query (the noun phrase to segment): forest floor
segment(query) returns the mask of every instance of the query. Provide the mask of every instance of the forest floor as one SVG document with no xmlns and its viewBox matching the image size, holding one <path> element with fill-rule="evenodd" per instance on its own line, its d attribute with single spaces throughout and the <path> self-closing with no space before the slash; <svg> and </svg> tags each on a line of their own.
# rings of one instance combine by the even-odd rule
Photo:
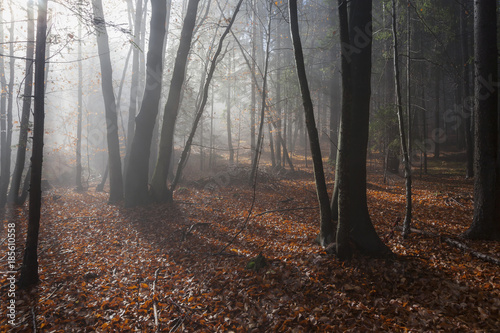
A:
<svg viewBox="0 0 500 333">
<path fill-rule="evenodd" d="M 254 192 L 240 171 L 221 172 L 214 178 L 184 184 L 175 192 L 175 204 L 156 204 L 135 208 L 107 204 L 107 194 L 93 192 L 77 193 L 70 189 L 52 189 L 44 194 L 39 250 L 40 284 L 28 291 L 16 291 L 16 326 L 12 327 L 6 322 L 7 280 L 2 276 L 0 332 L 30 332 L 155 332 L 254 332 L 429 331 L 494 332 L 500 327 L 500 267 L 472 257 L 469 252 L 448 245 L 441 237 L 414 233 L 404 241 L 394 224 L 404 215 L 404 180 L 393 174 L 385 184 L 381 175 L 371 171 L 368 176 L 368 201 L 373 222 L 380 236 L 394 252 L 404 257 L 397 260 L 373 259 L 357 254 L 349 262 L 341 262 L 314 243 L 318 230 L 318 210 L 311 170 L 280 174 L 260 173 L 252 209 Z M 414 227 L 434 234 L 458 239 L 471 248 L 494 257 L 500 253 L 500 243 L 460 240 L 457 236 L 467 228 L 472 218 L 472 182 L 455 175 L 437 174 L 419 177 L 417 172 L 414 181 Z M 26 226 L 27 207 L 10 210 L 4 222 L 16 220 L 18 260 L 20 266 Z M 267 259 L 267 265 L 258 270 L 247 269 L 250 260 L 260 253 Z M 7 251 L 5 245 L 6 227 L 0 233 L 2 265 Z"/>
</svg>

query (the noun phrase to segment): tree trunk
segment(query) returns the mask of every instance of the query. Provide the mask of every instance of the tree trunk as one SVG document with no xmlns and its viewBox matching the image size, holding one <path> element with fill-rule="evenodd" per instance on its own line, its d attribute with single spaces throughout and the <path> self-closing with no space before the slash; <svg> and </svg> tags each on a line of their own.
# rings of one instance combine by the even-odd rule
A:
<svg viewBox="0 0 500 333">
<path fill-rule="evenodd" d="M 470 66 L 469 63 L 469 45 L 468 41 L 470 37 L 468 30 L 467 18 L 468 14 L 466 9 L 460 6 L 460 20 L 461 38 L 462 64 L 463 68 L 462 73 L 463 78 L 462 91 L 462 118 L 464 121 L 464 131 L 466 151 L 466 179 L 473 178 L 474 174 L 474 147 L 471 124 L 471 118 L 472 112 L 471 107 L 468 103 L 471 90 L 470 88 L 469 71 Z"/>
<path fill-rule="evenodd" d="M 24 256 L 20 276 L 18 283 L 21 288 L 25 288 L 35 284 L 39 281 L 38 268 L 38 255 L 37 253 L 42 192 L 41 187 L 43 152 L 44 128 L 44 106 L 45 102 L 44 98 L 45 80 L 45 54 L 47 23 L 47 0 L 39 0 L 38 5 L 37 33 L 36 40 L 35 81 L 34 118 L 33 144 L 31 172 L 28 227 Z"/>
<path fill-rule="evenodd" d="M 7 201 L 7 193 L 10 180 L 11 156 L 12 126 L 13 91 L 14 81 L 15 60 L 14 53 L 14 44 L 10 42 L 9 49 L 10 58 L 9 61 L 9 80 L 8 85 L 5 79 L 3 59 L 2 57 L 0 65 L 4 74 L 0 73 L 2 82 L 1 87 L 2 90 L 0 119 L 1 125 L 1 148 L 0 199 L 0 209 L 3 208 Z M 15 20 L 11 18 L 10 30 L 9 28 L 10 39 L 14 40 L 14 24 Z M 0 29 L 1 36 L 0 43 L 3 42 L 3 29 Z M 11 17 L 13 17 L 12 5 L 10 5 L 11 13 Z"/>
<path fill-rule="evenodd" d="M 218 58 L 222 50 L 224 40 L 231 28 L 236 18 L 243 0 L 239 0 L 238 4 L 232 14 L 231 20 L 222 35 L 221 35 L 217 49 L 211 61 L 210 68 L 203 88 L 202 97 L 200 104 L 198 107 L 191 131 L 187 140 L 179 161 L 175 177 L 170 188 L 170 192 L 173 192 L 181 177 L 182 172 L 186 162 L 190 148 L 200 120 L 206 105 L 208 98 L 208 93 L 213 76 L 218 62 Z"/>
<path fill-rule="evenodd" d="M 81 148 L 82 134 L 82 128 L 83 106 L 83 84 L 82 43 L 82 24 L 79 20 L 78 31 L 78 87 L 77 91 L 78 97 L 78 109 L 77 130 L 76 153 L 76 191 L 83 191 L 82 176 Z M 80 1 L 79 6 L 79 10 L 83 10 L 81 9 L 82 4 Z"/>
<path fill-rule="evenodd" d="M 475 124 L 474 199 L 474 213 L 472 225 L 462 236 L 472 239 L 483 239 L 500 240 L 500 169 L 498 145 L 498 77 L 496 28 L 497 30 L 496 17 L 497 5 L 495 0 L 474 1 L 474 27 L 475 41 L 474 54 L 476 75 L 475 94 Z"/>
<path fill-rule="evenodd" d="M 371 84 L 369 79 L 371 75 L 372 35 L 371 25 L 372 21 L 372 2 L 367 0 L 354 0 L 350 2 L 350 11 L 348 15 L 345 1 L 339 0 L 340 34 L 342 45 L 342 81 L 343 91 L 338 162 L 338 171 L 335 176 L 338 184 L 338 199 L 339 219 L 337 229 L 337 254 L 341 259 L 349 257 L 350 251 L 347 241 L 348 236 L 360 250 L 374 257 L 385 256 L 391 252 L 377 235 L 370 218 L 367 205 L 366 188 L 366 160 L 368 137 L 369 111 L 371 92 Z"/>
<path fill-rule="evenodd" d="M 19 141 L 17 149 L 16 160 L 12 179 L 12 183 L 10 188 L 8 201 L 18 204 L 22 204 L 19 197 L 19 191 L 21 183 L 22 175 L 25 165 L 26 151 L 28 140 L 28 135 L 30 111 L 32 95 L 33 69 L 34 45 L 35 38 L 34 25 L 34 0 L 28 0 L 27 9 L 27 15 L 28 19 L 27 24 L 27 42 L 24 86 L 23 99 L 19 137 Z"/>
<path fill-rule="evenodd" d="M 256 146 L 256 137 L 255 133 L 256 121 L 256 85 L 257 83 L 255 75 L 256 69 L 256 64 L 257 30 L 257 24 L 256 5 L 257 1 L 253 0 L 252 21 L 252 39 L 251 43 L 252 47 L 251 54 L 252 62 L 251 71 L 253 75 L 251 77 L 251 94 L 250 117 L 250 130 L 251 152 L 251 158 L 252 162 L 255 158 Z"/>
<path fill-rule="evenodd" d="M 184 80 L 187 60 L 191 44 L 192 36 L 195 25 L 199 0 L 189 0 L 186 17 L 185 17 L 174 67 L 172 77 L 169 93 L 165 107 L 161 133 L 158 158 L 152 180 L 150 193 L 153 199 L 159 201 L 172 201 L 172 193 L 168 190 L 166 182 L 167 180 L 168 167 L 170 163 L 173 147 L 175 124 L 180 105 L 181 93 Z"/>
<path fill-rule="evenodd" d="M 262 91 L 259 128 L 257 138 L 257 142 L 255 148 L 255 152 L 253 157 L 251 171 L 249 181 L 249 185 L 254 185 L 256 180 L 258 164 L 262 150 L 263 140 L 263 130 L 265 119 L 265 114 L 267 95 L 267 80 L 268 70 L 270 51 L 270 46 L 271 24 L 272 21 L 271 16 L 271 12 L 273 3 L 271 1 L 269 5 L 267 32 L 266 41 L 265 60 L 263 76 L 263 80 Z"/>
<path fill-rule="evenodd" d="M 307 129 L 309 137 L 316 187 L 316 191 L 320 207 L 320 228 L 319 241 L 322 246 L 326 246 L 334 241 L 334 230 L 332 220 L 329 200 L 324 173 L 323 165 L 318 133 L 315 123 L 313 106 L 308 85 L 299 31 L 297 9 L 297 0 L 290 0 L 289 5 L 290 28 L 295 56 L 295 60 L 297 69 L 297 74 L 301 92 L 305 115 Z"/>
<path fill-rule="evenodd" d="M 412 199 L 411 188 L 412 184 L 410 163 L 404 125 L 402 104 L 401 91 L 401 85 L 399 77 L 399 61 L 398 42 L 396 17 L 396 1 L 392 0 L 392 31 L 394 44 L 393 45 L 394 72 L 395 76 L 396 101 L 401 147 L 403 157 L 405 181 L 406 193 L 406 209 L 405 218 L 403 224 L 403 230 L 402 234 L 403 238 L 407 237 L 410 231 L 412 215 Z M 407 106 L 409 107 L 410 96 L 408 87 L 407 94 L 408 102 Z M 408 116 L 410 113 L 408 108 L 408 110 Z"/>
<path fill-rule="evenodd" d="M 231 74 L 232 76 L 231 69 L 231 61 L 230 59 L 228 66 L 228 79 L 227 77 L 228 83 L 227 91 L 226 108 L 226 123 L 227 135 L 229 155 L 229 160 L 230 164 L 234 164 L 234 150 L 232 142 L 232 135 L 231 130 L 232 126 L 231 121 L 231 93 L 232 83 Z"/>
<path fill-rule="evenodd" d="M 160 0 L 151 0 L 152 14 L 150 28 L 151 29 L 148 47 L 147 62 L 146 87 L 139 114 L 135 120 L 136 124 L 135 134 L 132 141 L 130 151 L 130 159 L 126 170 L 125 191 L 125 204 L 128 206 L 142 204 L 148 201 L 148 196 L 149 164 L 151 151 L 151 147 L 156 120 L 158 114 L 161 95 L 163 64 L 163 45 L 165 37 L 165 24 L 167 9 L 166 4 Z"/>
<path fill-rule="evenodd" d="M 123 183 L 119 142 L 116 103 L 113 90 L 112 69 L 108 39 L 101 0 L 93 0 L 92 3 L 94 15 L 94 23 L 97 35 L 97 43 L 100 61 L 102 81 L 101 79 L 103 96 L 105 105 L 105 115 L 106 119 L 109 169 L 110 189 L 109 202 L 113 203 L 123 199 Z"/>
<path fill-rule="evenodd" d="M 436 71 L 435 88 L 435 95 L 436 103 L 434 115 L 434 129 L 432 138 L 434 145 L 434 158 L 439 158 L 440 154 L 440 136 L 441 132 L 440 123 L 440 91 L 441 75 L 439 67 Z"/>
<path fill-rule="evenodd" d="M 140 55 L 139 48 L 140 43 L 142 19 L 143 15 L 142 10 L 142 0 L 137 0 L 135 11 L 134 34 L 134 41 L 132 59 L 132 74 L 130 94 L 129 112 L 128 116 L 127 131 L 126 156 L 124 164 L 126 170 L 130 161 L 130 153 L 133 140 L 136 122 L 137 98 L 139 94 L 139 59 Z M 163 42 L 163 38 L 160 43 L 155 45 L 155 47 L 162 48 Z M 154 9 L 151 13 L 155 14 Z M 163 14 L 165 17 L 165 13 L 163 10 Z M 158 43 L 158 40 L 154 41 Z"/>
</svg>

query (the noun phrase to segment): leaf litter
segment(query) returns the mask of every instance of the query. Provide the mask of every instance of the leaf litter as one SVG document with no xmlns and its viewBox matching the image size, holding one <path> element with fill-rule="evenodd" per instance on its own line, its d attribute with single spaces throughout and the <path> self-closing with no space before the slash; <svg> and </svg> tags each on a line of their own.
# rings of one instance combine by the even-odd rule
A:
<svg viewBox="0 0 500 333">
<path fill-rule="evenodd" d="M 175 192 L 175 204 L 156 204 L 133 208 L 107 204 L 107 193 L 77 193 L 67 189 L 54 189 L 44 195 L 39 248 L 40 284 L 28 291 L 17 291 L 16 316 L 17 326 L 11 327 L 7 322 L 5 305 L 1 308 L 0 331 L 24 332 L 36 330 L 44 332 L 231 332 L 420 331 L 496 331 L 500 325 L 500 280 L 499 267 L 472 257 L 468 253 L 443 243 L 440 238 L 413 233 L 408 240 L 402 240 L 394 223 L 404 215 L 404 188 L 401 180 L 384 185 L 381 176 L 370 174 L 368 188 L 369 209 L 377 231 L 395 253 L 404 256 L 401 260 L 371 259 L 357 254 L 350 262 L 340 262 L 314 243 L 319 219 L 312 175 L 302 171 L 290 176 L 271 177 L 258 186 L 252 216 L 246 221 L 252 198 L 252 189 L 241 182 L 234 182 L 222 187 L 202 187 L 189 184 Z M 454 237 L 467 229 L 472 217 L 472 183 L 456 177 L 438 178 L 425 176 L 414 181 L 414 227 L 439 235 Z M 11 219 L 17 222 L 17 264 L 20 265 L 27 218 L 27 207 L 11 211 Z M 498 255 L 500 247 L 498 243 L 460 240 L 475 250 L 493 256 Z M 246 268 L 250 261 L 261 253 L 267 264 L 258 270 Z M 2 293 L 2 304 L 7 304 L 7 293 Z M 6 238 L 6 230 L 2 230 L 1 238 Z M 8 284 L 3 276 L 0 285 Z"/>
</svg>

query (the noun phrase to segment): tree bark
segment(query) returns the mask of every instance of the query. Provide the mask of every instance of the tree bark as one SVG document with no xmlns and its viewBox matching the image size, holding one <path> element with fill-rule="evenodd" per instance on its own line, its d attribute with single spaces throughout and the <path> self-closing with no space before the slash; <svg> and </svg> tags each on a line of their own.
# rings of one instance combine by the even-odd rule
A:
<svg viewBox="0 0 500 333">
<path fill-rule="evenodd" d="M 304 110 L 311 151 L 316 187 L 316 192 L 320 207 L 320 228 L 319 241 L 322 246 L 326 246 L 334 241 L 334 231 L 329 200 L 323 167 L 322 157 L 318 133 L 315 122 L 313 105 L 309 89 L 305 67 L 299 30 L 297 10 L 297 0 L 290 0 L 289 5 L 290 28 L 292 39 L 299 84 L 300 86 Z"/>
<path fill-rule="evenodd" d="M 378 257 L 385 256 L 392 253 L 378 236 L 371 221 L 367 206 L 366 187 L 366 160 L 368 137 L 369 112 L 371 93 L 371 82 L 372 28 L 372 1 L 364 0 L 351 0 L 349 13 L 345 1 L 339 0 L 340 33 L 342 49 L 342 91 L 343 91 L 338 162 L 338 171 L 335 176 L 338 184 L 338 210 L 339 208 L 337 231 L 337 255 L 340 259 L 349 258 L 350 250 L 347 240 L 347 235 L 361 251 L 371 256 Z"/>
<path fill-rule="evenodd" d="M 466 150 L 466 180 L 474 177 L 474 149 L 473 136 L 471 122 L 471 105 L 468 104 L 471 91 L 470 85 L 469 72 L 470 65 L 469 64 L 469 38 L 470 38 L 468 30 L 467 18 L 468 14 L 466 8 L 460 7 L 460 20 L 462 56 L 462 63 L 463 67 L 462 74 L 463 78 L 462 89 L 462 118 L 464 121 L 465 142 Z"/>
<path fill-rule="evenodd" d="M 133 52 L 132 57 L 132 74 L 130 94 L 128 119 L 127 126 L 127 142 L 126 147 L 125 168 L 126 170 L 130 160 L 130 152 L 134 136 L 136 122 L 137 100 L 139 93 L 139 46 L 141 42 L 141 30 L 143 13 L 142 12 L 142 0 L 137 0 L 135 12 Z M 164 44 L 162 39 L 161 42 L 155 46 L 160 48 Z M 152 10 L 153 15 L 156 13 Z M 163 10 L 163 14 L 165 17 L 165 13 Z"/>
<path fill-rule="evenodd" d="M 474 56 L 476 76 L 475 81 L 475 118 L 474 203 L 474 213 L 472 225 L 462 236 L 472 239 L 485 239 L 500 240 L 500 169 L 498 145 L 498 73 L 497 57 L 498 53 L 496 35 L 496 15 L 497 5 L 495 0 L 474 1 L 474 31 L 475 37 Z"/>
<path fill-rule="evenodd" d="M 19 190 L 21 185 L 22 175 L 25 165 L 27 142 L 28 144 L 28 135 L 30 111 L 32 95 L 33 69 L 34 46 L 35 42 L 34 21 L 34 0 L 28 0 L 27 9 L 27 42 L 24 85 L 22 109 L 20 126 L 19 139 L 16 156 L 14 171 L 12 179 L 12 183 L 10 188 L 8 201 L 18 204 L 22 204 L 19 195 Z"/>
<path fill-rule="evenodd" d="M 107 130 L 108 157 L 110 188 L 109 202 L 113 203 L 123 199 L 123 183 L 118 132 L 118 127 L 116 103 L 113 90 L 112 69 L 108 39 L 101 0 L 93 0 L 92 2 L 94 17 L 94 23 L 97 35 L 97 43 L 100 61 L 102 81 L 101 80 L 105 109 L 105 114 Z"/>
<path fill-rule="evenodd" d="M 38 243 L 42 189 L 41 191 L 41 187 L 43 152 L 44 128 L 44 106 L 45 102 L 44 98 L 45 82 L 45 56 L 47 21 L 47 0 L 39 0 L 38 7 L 36 46 L 35 75 L 34 123 L 33 140 L 33 148 L 31 160 L 31 181 L 30 188 L 28 228 L 24 256 L 18 283 L 21 288 L 25 288 L 35 284 L 39 281 L 38 268 L 38 255 L 37 251 Z"/>
<path fill-rule="evenodd" d="M 139 114 L 135 120 L 136 124 L 135 134 L 132 141 L 130 151 L 130 159 L 126 170 L 125 191 L 125 205 L 130 206 L 146 203 L 148 199 L 149 164 L 151 151 L 151 147 L 156 120 L 158 114 L 161 95 L 163 64 L 163 45 L 165 37 L 165 27 L 167 7 L 163 0 L 151 0 L 152 14 L 150 25 L 151 32 L 148 45 L 146 83 L 146 87 Z"/>
<path fill-rule="evenodd" d="M 157 201 L 172 201 L 172 194 L 167 187 L 167 175 L 173 148 L 175 124 L 180 106 L 181 93 L 184 80 L 187 60 L 191 44 L 192 36 L 195 24 L 199 0 L 189 0 L 187 12 L 181 33 L 181 37 L 173 71 L 169 93 L 165 107 L 161 133 L 158 158 L 152 180 L 150 192 L 153 199 Z"/>
<path fill-rule="evenodd" d="M 403 157 L 404 170 L 406 193 L 406 203 L 405 218 L 403 224 L 403 230 L 402 234 L 403 238 L 407 237 L 410 231 L 412 215 L 412 199 L 411 188 L 412 184 L 411 173 L 411 168 L 409 158 L 403 115 L 401 92 L 401 85 L 400 80 L 398 42 L 396 17 L 396 1 L 392 0 L 392 31 L 394 44 L 393 45 L 394 74 L 396 94 L 396 105 L 398 117 L 398 121 L 400 136 L 401 150 Z M 410 98 L 408 89 L 408 94 L 407 98 Z M 407 107 L 410 106 L 408 101 Z M 408 109 L 408 116 L 410 113 Z"/>
</svg>

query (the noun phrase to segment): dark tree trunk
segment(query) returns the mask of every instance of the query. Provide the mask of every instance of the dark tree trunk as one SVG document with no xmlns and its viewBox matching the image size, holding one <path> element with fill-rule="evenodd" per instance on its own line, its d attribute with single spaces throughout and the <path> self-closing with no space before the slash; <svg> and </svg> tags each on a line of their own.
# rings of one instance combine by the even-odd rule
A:
<svg viewBox="0 0 500 333">
<path fill-rule="evenodd" d="M 162 78 L 163 68 L 163 45 L 165 37 L 165 25 L 167 9 L 166 4 L 160 0 L 152 0 L 151 4 L 152 12 L 150 27 L 151 32 L 148 45 L 147 64 L 146 85 L 140 111 L 135 121 L 136 125 L 135 134 L 131 143 L 130 158 L 126 172 L 125 191 L 125 205 L 130 206 L 144 203 L 148 201 L 148 196 L 149 164 L 151 151 L 151 147 L 156 120 L 158 114 L 161 95 Z"/>
<path fill-rule="evenodd" d="M 323 166 L 322 157 L 318 133 L 315 123 L 313 105 L 310 94 L 305 67 L 299 31 L 297 8 L 297 0 L 290 0 L 289 5 L 290 28 L 292 39 L 298 78 L 301 92 L 305 115 L 307 129 L 309 137 L 316 187 L 316 191 L 320 207 L 320 228 L 319 241 L 322 246 L 326 246 L 334 241 L 334 231 L 328 194 L 326 184 Z"/>
<path fill-rule="evenodd" d="M 94 23 L 97 35 L 97 41 L 102 77 L 101 83 L 105 107 L 105 112 L 107 132 L 110 189 L 109 202 L 115 202 L 120 201 L 123 197 L 123 183 L 118 132 L 118 127 L 116 103 L 113 89 L 112 70 L 106 25 L 104 18 L 101 0 L 93 0 L 92 3 L 94 14 Z"/>
<path fill-rule="evenodd" d="M 32 95 L 33 69 L 34 45 L 35 38 L 34 25 L 34 0 L 28 0 L 27 13 L 28 18 L 27 27 L 27 45 L 25 69 L 25 77 L 22 108 L 18 147 L 17 148 L 16 160 L 12 179 L 12 183 L 10 188 L 8 201 L 18 204 L 21 204 L 25 201 L 21 201 L 19 197 L 19 191 L 21 184 L 22 176 L 25 165 L 26 151 L 28 140 L 28 135 L 30 111 Z"/>
<path fill-rule="evenodd" d="M 474 177 L 474 148 L 472 128 L 471 123 L 472 109 L 472 105 L 469 104 L 470 99 L 469 97 L 471 92 L 469 74 L 470 69 L 469 60 L 469 38 L 470 38 L 467 21 L 468 21 L 468 11 L 460 5 L 460 25 L 461 31 L 462 63 L 463 69 L 462 74 L 463 78 L 462 89 L 462 118 L 464 121 L 464 131 L 466 151 L 466 178 L 468 179 Z"/>
<path fill-rule="evenodd" d="M 500 170 L 498 146 L 498 76 L 497 72 L 498 68 L 497 61 L 498 54 L 496 34 L 496 15 L 497 5 L 495 0 L 474 1 L 474 26 L 475 42 L 474 49 L 475 71 L 475 136 L 474 187 L 474 213 L 472 225 L 462 236 L 473 239 L 500 239 Z"/>
<path fill-rule="evenodd" d="M 335 176 L 338 184 L 338 200 L 339 218 L 337 230 L 337 255 L 341 258 L 349 258 L 350 250 L 347 241 L 347 235 L 361 251 L 375 257 L 388 255 L 390 251 L 378 236 L 371 221 L 367 206 L 366 187 L 366 160 L 368 137 L 369 111 L 371 92 L 370 76 L 371 78 L 372 2 L 367 0 L 354 0 L 350 2 L 350 10 L 348 15 L 345 1 L 339 0 L 340 34 L 342 45 L 342 78 L 343 94 L 340 133 L 340 148 L 338 160 L 338 171 Z"/>
<path fill-rule="evenodd" d="M 172 77 L 169 93 L 165 107 L 161 133 L 158 158 L 152 180 L 151 185 L 150 193 L 153 199 L 159 201 L 172 201 L 172 194 L 167 187 L 167 175 L 173 148 L 174 134 L 176 120 L 180 105 L 182 88 L 185 76 L 185 71 L 197 14 L 199 0 L 189 0 L 186 17 L 185 17 L 174 67 Z"/>
<path fill-rule="evenodd" d="M 45 61 L 46 34 L 47 28 L 47 0 L 39 0 L 38 5 L 37 33 L 36 40 L 35 81 L 34 117 L 33 148 L 31 160 L 31 176 L 29 206 L 29 213 L 28 228 L 24 256 L 20 276 L 18 283 L 21 288 L 25 288 L 35 284 L 39 281 L 38 268 L 38 255 L 37 253 L 42 192 L 41 187 L 43 152 L 44 128 L 44 117 Z"/>
<path fill-rule="evenodd" d="M 436 105 L 435 103 L 434 122 L 434 129 L 432 138 L 434 145 L 434 158 L 439 158 L 440 154 L 440 140 L 441 140 L 440 136 L 441 132 L 440 121 L 440 93 L 441 75 L 439 67 L 436 71 L 435 86 L 435 97 Z"/>
</svg>

